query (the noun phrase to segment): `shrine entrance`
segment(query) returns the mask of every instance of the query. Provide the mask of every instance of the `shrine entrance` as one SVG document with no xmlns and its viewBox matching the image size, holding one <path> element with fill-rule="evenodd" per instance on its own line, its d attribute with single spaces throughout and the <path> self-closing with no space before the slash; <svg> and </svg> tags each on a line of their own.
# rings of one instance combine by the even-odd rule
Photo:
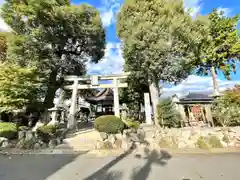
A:
<svg viewBox="0 0 240 180">
<path fill-rule="evenodd" d="M 126 82 L 125 81 L 130 73 L 122 73 L 124 74 L 109 75 L 105 75 L 101 76 L 95 75 L 83 77 L 73 76 L 65 76 L 64 79 L 67 82 L 74 82 L 72 83 L 74 84 L 65 86 L 64 89 L 68 90 L 72 90 L 71 106 L 70 107 L 69 113 L 68 128 L 72 128 L 76 127 L 76 117 L 75 119 L 76 110 L 77 98 L 78 90 L 83 89 L 113 89 L 113 105 L 114 115 L 118 117 L 120 117 L 120 116 L 119 93 L 118 88 L 125 88 L 128 86 Z M 107 84 L 102 81 L 108 81 L 108 84 Z"/>
</svg>

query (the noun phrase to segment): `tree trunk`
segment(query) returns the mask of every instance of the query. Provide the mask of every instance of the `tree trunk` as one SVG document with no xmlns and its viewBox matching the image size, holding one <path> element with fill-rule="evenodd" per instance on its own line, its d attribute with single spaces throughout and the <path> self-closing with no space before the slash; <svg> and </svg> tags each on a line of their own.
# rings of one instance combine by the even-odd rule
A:
<svg viewBox="0 0 240 180">
<path fill-rule="evenodd" d="M 217 75 L 214 67 L 211 67 L 210 71 L 211 73 L 213 84 L 214 95 L 218 96 L 220 94 L 219 87 L 217 80 Z"/>
<path fill-rule="evenodd" d="M 57 74 L 57 70 L 52 70 L 52 71 L 49 77 L 48 83 L 48 87 L 47 92 L 45 96 L 44 103 L 44 108 L 48 109 L 54 106 L 54 103 L 53 103 L 55 96 L 56 90 L 60 87 L 57 84 L 57 79 L 56 81 Z"/>
<path fill-rule="evenodd" d="M 159 102 L 159 87 L 157 82 L 154 82 L 150 81 L 149 87 L 151 99 L 153 109 L 153 113 L 154 123 L 155 125 L 159 126 L 159 124 L 157 112 L 157 106 Z"/>
</svg>

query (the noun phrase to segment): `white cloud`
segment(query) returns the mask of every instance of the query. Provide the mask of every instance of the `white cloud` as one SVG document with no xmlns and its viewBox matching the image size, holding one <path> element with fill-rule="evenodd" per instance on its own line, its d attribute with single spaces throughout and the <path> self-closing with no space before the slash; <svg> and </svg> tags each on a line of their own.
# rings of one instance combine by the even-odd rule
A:
<svg viewBox="0 0 240 180">
<path fill-rule="evenodd" d="M 184 4 L 186 9 L 190 9 L 191 11 L 190 15 L 193 17 L 197 17 L 195 16 L 199 14 L 201 10 L 203 5 L 202 0 L 184 0 Z"/>
<path fill-rule="evenodd" d="M 233 9 L 220 7 L 217 9 L 219 13 L 221 12 L 225 13 L 222 15 L 226 16 L 230 16 L 232 12 L 232 10 Z"/>
<path fill-rule="evenodd" d="M 190 75 L 188 78 L 178 85 L 170 88 L 163 88 L 163 96 L 165 97 L 170 96 L 174 94 L 181 96 L 188 94 L 190 92 L 197 92 L 201 93 L 202 92 L 206 92 L 210 93 L 213 92 L 212 79 L 211 77 L 205 77 L 193 75 Z M 232 81 L 222 80 L 218 79 L 218 83 L 220 88 L 220 91 L 223 91 L 229 88 L 231 88 L 240 83 L 240 81 Z"/>
<path fill-rule="evenodd" d="M 122 56 L 121 43 L 117 43 L 109 42 L 106 47 L 105 54 L 104 58 L 98 63 L 96 64 L 89 63 L 87 66 L 88 72 L 90 74 L 114 74 L 121 73 L 123 68 L 124 60 Z"/>
<path fill-rule="evenodd" d="M 101 3 L 102 4 L 100 8 L 98 9 L 100 9 L 102 21 L 104 26 L 107 27 L 114 23 L 115 23 L 116 19 L 116 16 L 121 6 L 122 0 L 102 0 Z"/>
</svg>

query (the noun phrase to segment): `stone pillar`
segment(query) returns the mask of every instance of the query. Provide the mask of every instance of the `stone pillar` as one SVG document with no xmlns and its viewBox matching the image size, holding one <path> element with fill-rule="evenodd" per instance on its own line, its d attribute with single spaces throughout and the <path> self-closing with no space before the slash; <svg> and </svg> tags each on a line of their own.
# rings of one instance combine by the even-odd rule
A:
<svg viewBox="0 0 240 180">
<path fill-rule="evenodd" d="M 113 87 L 114 97 L 114 113 L 116 117 L 120 117 L 120 113 L 119 102 L 119 96 L 118 85 L 118 81 L 115 77 L 115 79 L 113 79 L 114 89 Z"/>
<path fill-rule="evenodd" d="M 152 121 L 151 115 L 151 111 L 150 98 L 149 93 L 144 93 L 144 102 L 145 112 L 146 124 L 153 124 Z"/>
<path fill-rule="evenodd" d="M 53 110 L 51 114 L 51 123 L 54 123 L 52 124 L 58 123 L 57 117 L 58 119 L 57 110 Z"/>
<path fill-rule="evenodd" d="M 211 105 L 205 105 L 206 118 L 208 122 L 208 125 L 210 122 L 213 127 L 214 127 L 214 124 L 212 116 Z"/>
<path fill-rule="evenodd" d="M 67 127 L 71 129 L 75 128 L 76 124 L 75 113 L 76 115 L 76 106 L 77 100 L 78 84 L 78 80 L 74 80 L 73 89 L 72 94 L 71 105 L 70 109 L 69 114 L 68 126 Z"/>
<path fill-rule="evenodd" d="M 183 104 L 178 104 L 178 108 L 177 108 L 181 116 L 182 122 L 180 123 L 184 126 L 186 126 L 187 123 L 188 125 L 185 111 L 184 106 Z"/>
</svg>

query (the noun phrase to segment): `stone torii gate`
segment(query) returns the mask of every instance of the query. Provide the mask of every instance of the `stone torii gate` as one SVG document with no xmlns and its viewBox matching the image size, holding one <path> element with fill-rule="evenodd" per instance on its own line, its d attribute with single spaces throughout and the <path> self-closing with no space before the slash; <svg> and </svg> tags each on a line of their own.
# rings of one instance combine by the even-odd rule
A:
<svg viewBox="0 0 240 180">
<path fill-rule="evenodd" d="M 72 90 L 72 94 L 70 110 L 68 124 L 68 128 L 74 128 L 76 125 L 76 121 L 75 117 L 76 111 L 77 93 L 79 89 L 97 89 L 104 88 L 102 89 L 109 88 L 113 88 L 114 96 L 114 110 L 115 116 L 120 117 L 119 98 L 119 93 L 118 88 L 124 88 L 128 87 L 128 84 L 124 82 L 119 81 L 122 80 L 126 80 L 129 74 L 130 73 L 121 73 L 123 74 L 107 75 L 94 75 L 85 77 L 71 76 L 65 76 L 63 80 L 73 82 L 73 84 L 71 85 L 65 86 L 64 89 Z M 98 82 L 103 80 L 111 80 L 111 84 L 100 84 L 102 83 Z M 83 83 L 80 82 L 85 82 Z"/>
</svg>

